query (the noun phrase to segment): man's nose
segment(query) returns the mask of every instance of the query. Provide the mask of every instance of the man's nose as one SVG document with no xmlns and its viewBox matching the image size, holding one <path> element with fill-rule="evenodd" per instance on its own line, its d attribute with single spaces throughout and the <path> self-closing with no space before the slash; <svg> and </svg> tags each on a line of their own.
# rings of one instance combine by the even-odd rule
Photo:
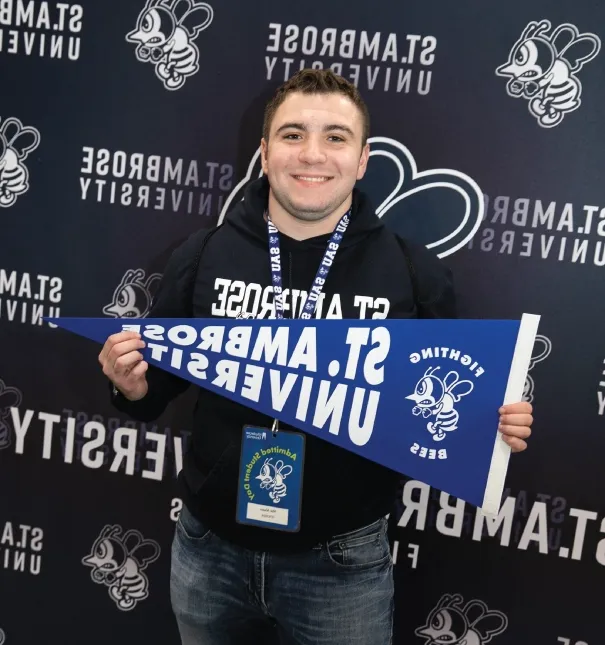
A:
<svg viewBox="0 0 605 645">
<path fill-rule="evenodd" d="M 324 162 L 326 159 L 326 155 L 322 145 L 317 139 L 310 137 L 303 144 L 299 157 L 302 162 L 311 164 Z"/>
</svg>

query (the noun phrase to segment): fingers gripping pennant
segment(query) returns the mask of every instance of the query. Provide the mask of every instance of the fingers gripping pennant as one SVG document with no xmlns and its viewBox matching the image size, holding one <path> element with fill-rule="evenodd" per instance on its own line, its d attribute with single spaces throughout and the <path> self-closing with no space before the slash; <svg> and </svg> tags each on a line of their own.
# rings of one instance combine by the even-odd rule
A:
<svg viewBox="0 0 605 645">
<path fill-rule="evenodd" d="M 500 405 L 521 401 L 540 316 L 525 314 L 521 320 L 307 320 L 47 318 L 59 327 L 103 344 L 110 335 L 126 330 L 140 332 L 147 346 L 141 352 L 149 363 L 200 386 L 334 444 L 482 508 L 488 516 L 499 512 L 510 450 L 497 431 Z"/>
</svg>

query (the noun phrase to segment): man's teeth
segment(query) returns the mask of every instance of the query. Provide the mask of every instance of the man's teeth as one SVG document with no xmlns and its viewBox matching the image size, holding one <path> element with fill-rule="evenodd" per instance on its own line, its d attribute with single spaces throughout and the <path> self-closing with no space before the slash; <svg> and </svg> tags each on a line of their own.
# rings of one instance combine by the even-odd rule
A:
<svg viewBox="0 0 605 645">
<path fill-rule="evenodd" d="M 305 181 L 316 182 L 322 182 L 326 181 L 331 178 L 327 177 L 311 177 L 299 176 L 295 176 L 296 179 L 300 179 Z"/>
</svg>

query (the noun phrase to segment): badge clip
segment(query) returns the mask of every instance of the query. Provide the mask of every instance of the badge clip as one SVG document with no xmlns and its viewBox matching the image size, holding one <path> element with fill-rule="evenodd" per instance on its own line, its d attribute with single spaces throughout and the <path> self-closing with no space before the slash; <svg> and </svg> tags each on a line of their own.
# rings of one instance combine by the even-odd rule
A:
<svg viewBox="0 0 605 645">
<path fill-rule="evenodd" d="M 279 423 L 277 418 L 275 419 L 274 419 L 272 427 L 272 433 L 274 438 L 276 437 L 279 430 Z"/>
</svg>

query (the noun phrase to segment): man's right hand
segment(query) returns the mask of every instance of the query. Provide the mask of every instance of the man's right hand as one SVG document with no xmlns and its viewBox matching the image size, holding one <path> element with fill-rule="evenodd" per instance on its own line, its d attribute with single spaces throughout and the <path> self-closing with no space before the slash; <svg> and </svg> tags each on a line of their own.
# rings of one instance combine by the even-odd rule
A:
<svg viewBox="0 0 605 645">
<path fill-rule="evenodd" d="M 110 336 L 105 343 L 98 357 L 104 373 L 122 393 L 126 398 L 133 401 L 141 399 L 147 394 L 148 388 L 146 373 L 149 364 L 143 360 L 143 356 L 139 350 L 146 346 L 139 333 L 129 331 L 125 331 Z"/>
</svg>

